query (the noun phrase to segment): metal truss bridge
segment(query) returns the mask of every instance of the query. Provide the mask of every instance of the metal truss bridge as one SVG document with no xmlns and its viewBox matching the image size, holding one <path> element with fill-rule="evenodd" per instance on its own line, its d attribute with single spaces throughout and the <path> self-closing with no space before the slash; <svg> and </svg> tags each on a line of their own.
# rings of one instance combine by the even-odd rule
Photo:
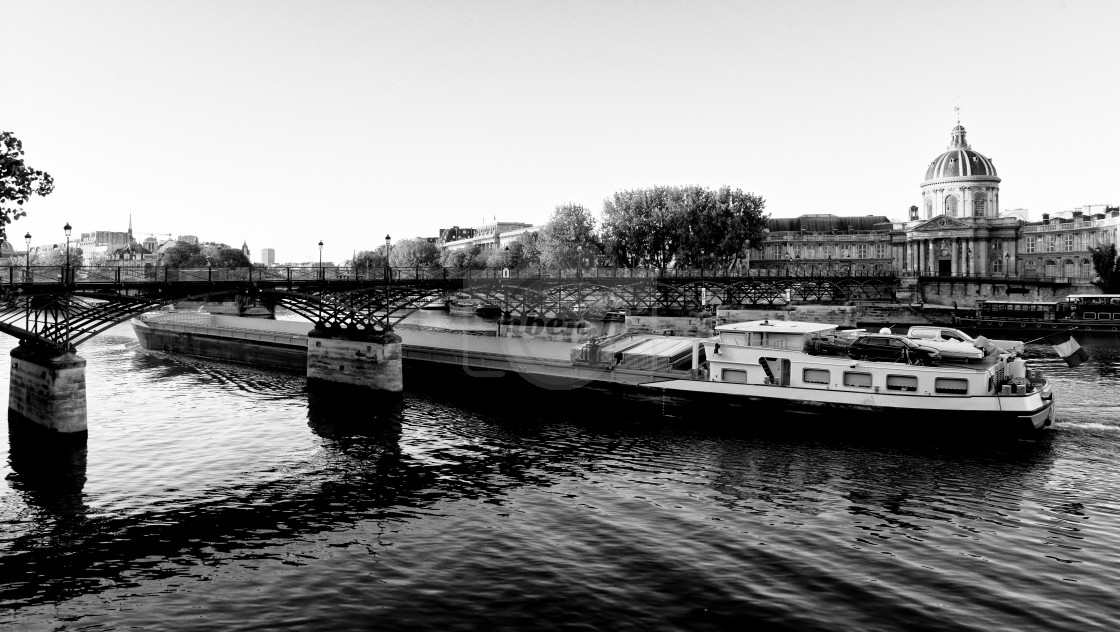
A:
<svg viewBox="0 0 1120 632">
<path fill-rule="evenodd" d="M 556 317 L 575 316 L 614 309 L 680 312 L 699 311 L 717 306 L 774 306 L 797 302 L 893 301 L 899 281 L 893 276 L 777 276 L 760 271 L 742 276 L 709 270 L 588 269 L 554 270 L 541 269 L 458 271 L 445 269 L 399 268 L 368 270 L 352 268 L 275 267 L 176 269 L 134 267 L 11 267 L 0 271 L 0 331 L 26 342 L 69 352 L 90 338 L 141 313 L 189 300 L 234 300 L 243 305 L 281 306 L 310 321 L 315 327 L 343 337 L 359 338 L 384 332 L 421 307 L 438 300 L 473 299 L 511 313 Z"/>
</svg>

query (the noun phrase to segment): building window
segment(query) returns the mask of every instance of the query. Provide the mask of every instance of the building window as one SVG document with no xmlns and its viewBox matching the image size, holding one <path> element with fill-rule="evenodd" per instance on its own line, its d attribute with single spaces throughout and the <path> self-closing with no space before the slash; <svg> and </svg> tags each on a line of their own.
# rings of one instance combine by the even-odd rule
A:
<svg viewBox="0 0 1120 632">
<path fill-rule="evenodd" d="M 1031 237 L 1027 237 L 1025 240 L 1025 253 L 1031 254 L 1035 252 L 1035 239 Z"/>
<path fill-rule="evenodd" d="M 862 259 L 866 259 L 868 254 L 868 245 L 863 243 L 859 243 L 857 247 L 857 258 Z"/>
<path fill-rule="evenodd" d="M 1046 237 L 1046 247 L 1045 252 L 1051 253 L 1056 251 L 1056 239 L 1054 235 L 1050 235 Z"/>
<path fill-rule="evenodd" d="M 887 258 L 887 244 L 880 243 L 876 245 L 876 258 Z"/>
<path fill-rule="evenodd" d="M 974 195 L 973 206 L 973 215 L 977 217 L 981 217 L 985 215 L 986 197 L 984 193 L 978 193 Z"/>
<path fill-rule="evenodd" d="M 1091 261 L 1088 259 L 1082 259 L 1081 264 L 1081 277 L 1086 278 L 1091 278 L 1093 275 L 1093 270 Z"/>
<path fill-rule="evenodd" d="M 956 196 L 952 195 L 948 195 L 945 200 L 946 210 L 945 214 L 951 217 L 957 217 L 958 203 Z"/>
<path fill-rule="evenodd" d="M 1046 260 L 1044 266 L 1045 264 L 1045 272 L 1046 276 L 1056 276 L 1056 262 L 1053 260 Z"/>
<path fill-rule="evenodd" d="M 1076 269 L 1075 264 L 1073 260 L 1068 259 L 1064 261 L 1064 266 L 1063 276 L 1070 277 L 1076 276 Z"/>
<path fill-rule="evenodd" d="M 1064 252 L 1072 252 L 1074 249 L 1074 236 L 1071 232 L 1064 235 Z"/>
<path fill-rule="evenodd" d="M 998 273 L 1002 272 L 1002 264 L 1003 266 L 1002 260 L 998 255 L 994 257 L 992 263 L 992 268 L 994 273 Z"/>
<path fill-rule="evenodd" d="M 927 198 L 925 202 L 925 219 L 931 219 L 933 212 L 933 203 L 931 198 Z"/>
</svg>

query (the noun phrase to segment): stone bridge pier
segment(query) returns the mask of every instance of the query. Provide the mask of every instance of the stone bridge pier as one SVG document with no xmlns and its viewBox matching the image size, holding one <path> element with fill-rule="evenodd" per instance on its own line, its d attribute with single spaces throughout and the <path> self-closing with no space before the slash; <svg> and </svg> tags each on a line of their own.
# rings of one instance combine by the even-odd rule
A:
<svg viewBox="0 0 1120 632">
<path fill-rule="evenodd" d="M 48 440 L 64 442 L 85 442 L 87 435 L 87 408 L 85 370 L 86 360 L 73 352 L 62 353 L 51 347 L 22 342 L 11 353 L 9 412 L 10 426 L 14 433 L 21 435 L 37 435 Z"/>
</svg>

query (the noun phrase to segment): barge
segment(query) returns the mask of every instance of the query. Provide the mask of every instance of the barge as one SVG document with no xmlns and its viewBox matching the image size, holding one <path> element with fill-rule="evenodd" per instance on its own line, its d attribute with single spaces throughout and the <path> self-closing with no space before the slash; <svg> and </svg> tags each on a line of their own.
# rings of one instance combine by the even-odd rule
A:
<svg viewBox="0 0 1120 632">
<path fill-rule="evenodd" d="M 1031 369 L 1017 351 L 986 344 L 981 359 L 912 364 L 904 356 L 892 361 L 847 356 L 843 333 L 834 324 L 763 320 L 719 326 L 714 337 L 706 339 L 631 333 L 596 339 L 574 346 L 569 342 L 402 329 L 402 356 L 407 365 L 458 367 L 469 375 L 516 374 L 537 385 L 552 389 L 584 388 L 645 398 L 688 411 L 712 411 L 734 424 L 758 425 L 805 415 L 836 426 L 870 421 L 905 428 L 1027 433 L 1053 425 L 1056 411 L 1050 382 L 1039 371 Z M 297 370 L 306 367 L 308 322 L 249 321 L 230 316 L 172 313 L 148 313 L 132 321 L 143 348 Z"/>
</svg>

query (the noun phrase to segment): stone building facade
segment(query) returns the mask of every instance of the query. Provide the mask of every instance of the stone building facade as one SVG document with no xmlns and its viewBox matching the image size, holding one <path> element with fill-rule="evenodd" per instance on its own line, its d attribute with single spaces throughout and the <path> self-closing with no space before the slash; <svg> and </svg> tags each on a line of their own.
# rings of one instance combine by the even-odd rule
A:
<svg viewBox="0 0 1120 632">
<path fill-rule="evenodd" d="M 965 128 L 958 123 L 951 131 L 948 149 L 929 162 L 921 186 L 921 206 L 911 206 L 908 222 L 889 221 L 885 216 L 841 217 L 830 215 L 803 215 L 794 219 L 771 219 L 761 248 L 752 250 L 750 268 L 771 273 L 819 274 L 830 273 L 874 274 L 884 271 L 905 276 L 939 276 L 992 278 L 1066 278 L 1074 282 L 1087 282 L 1095 276 L 1089 248 L 1118 242 L 1120 208 L 1101 204 L 1042 218 L 1042 222 L 1026 223 L 1022 209 L 1002 215 L 999 208 L 999 178 L 993 161 L 970 146 Z"/>
</svg>

